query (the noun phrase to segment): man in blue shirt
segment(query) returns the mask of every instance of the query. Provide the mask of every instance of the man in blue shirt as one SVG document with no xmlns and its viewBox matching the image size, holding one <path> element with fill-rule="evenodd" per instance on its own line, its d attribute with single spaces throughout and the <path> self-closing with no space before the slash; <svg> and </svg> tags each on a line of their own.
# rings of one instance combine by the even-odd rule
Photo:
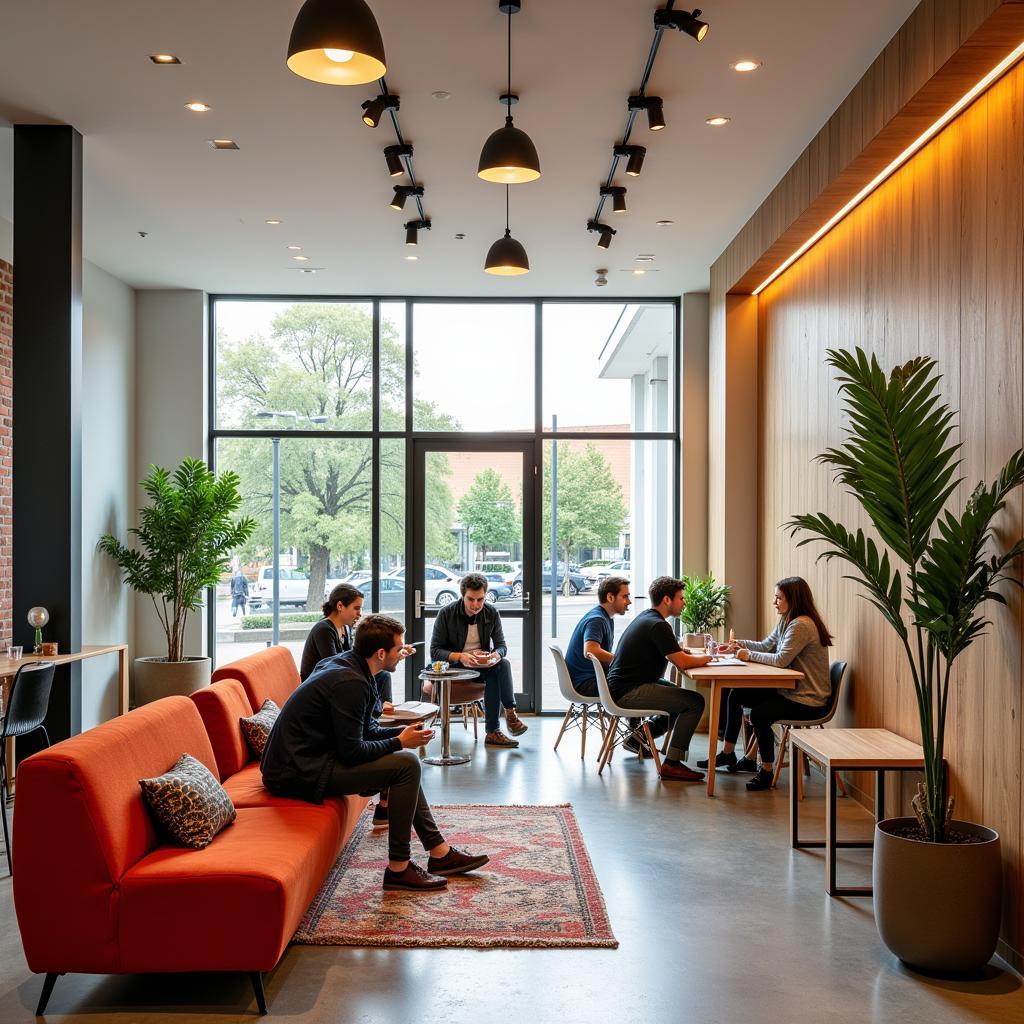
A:
<svg viewBox="0 0 1024 1024">
<path fill-rule="evenodd" d="M 596 674 L 592 663 L 585 655 L 593 653 L 606 668 L 613 660 L 612 650 L 614 635 L 614 615 L 624 615 L 631 605 L 630 584 L 624 577 L 612 576 L 601 581 L 598 590 L 598 605 L 590 610 L 579 622 L 574 630 L 567 649 L 565 659 L 575 690 L 586 696 L 597 696 Z"/>
</svg>

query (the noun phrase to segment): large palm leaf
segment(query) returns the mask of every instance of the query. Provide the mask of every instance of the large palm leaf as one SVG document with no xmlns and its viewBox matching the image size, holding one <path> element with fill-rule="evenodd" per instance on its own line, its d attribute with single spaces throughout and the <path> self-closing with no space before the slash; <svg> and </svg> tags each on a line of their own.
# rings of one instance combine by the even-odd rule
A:
<svg viewBox="0 0 1024 1024">
<path fill-rule="evenodd" d="M 944 506 L 959 483 L 959 443 L 950 442 L 955 415 L 941 399 L 935 360 L 919 357 L 893 369 L 887 378 L 876 358 L 858 350 L 828 350 L 828 363 L 836 370 L 848 424 L 845 443 L 822 453 L 817 460 L 834 468 L 836 480 L 846 486 L 867 514 L 885 547 L 881 548 L 861 530 L 854 532 L 822 513 L 796 515 L 786 524 L 791 533 L 809 534 L 798 543 L 825 542 L 819 558 L 844 560 L 854 571 L 844 577 L 862 584 L 869 600 L 897 632 L 904 647 L 915 688 L 925 759 L 925 784 L 915 806 L 924 829 L 933 840 L 942 841 L 952 804 L 947 800 L 943 756 L 948 690 L 952 663 L 984 630 L 988 622 L 978 610 L 988 600 L 1006 603 L 997 586 L 1006 581 L 1020 582 L 1008 574 L 1012 563 L 1024 553 L 1024 538 L 997 554 L 985 554 L 993 541 L 993 520 L 1004 509 L 1009 493 L 1024 483 L 1024 451 L 1014 452 L 992 485 L 978 484 L 959 516 Z M 890 563 L 889 551 L 906 566 L 904 576 Z"/>
</svg>

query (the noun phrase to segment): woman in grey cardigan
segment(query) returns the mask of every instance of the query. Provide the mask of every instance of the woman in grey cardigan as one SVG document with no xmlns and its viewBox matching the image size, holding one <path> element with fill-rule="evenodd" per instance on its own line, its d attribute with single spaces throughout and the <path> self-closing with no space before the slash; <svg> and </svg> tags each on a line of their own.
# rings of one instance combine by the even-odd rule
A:
<svg viewBox="0 0 1024 1024">
<path fill-rule="evenodd" d="M 775 628 L 763 641 L 741 640 L 725 649 L 740 659 L 781 668 L 789 667 L 804 674 L 794 689 L 780 690 L 735 688 L 728 692 L 723 749 L 715 758 L 715 768 L 724 767 L 731 772 L 756 772 L 746 788 L 753 791 L 770 789 L 772 783 L 775 741 L 772 726 L 777 721 L 820 719 L 831 694 L 828 651 L 832 637 L 817 610 L 808 584 L 800 577 L 788 577 L 776 583 L 773 603 L 780 617 Z M 750 720 L 757 739 L 761 762 L 759 772 L 755 762 L 745 757 L 737 759 L 734 748 L 742 726 L 743 708 L 750 708 Z"/>
</svg>

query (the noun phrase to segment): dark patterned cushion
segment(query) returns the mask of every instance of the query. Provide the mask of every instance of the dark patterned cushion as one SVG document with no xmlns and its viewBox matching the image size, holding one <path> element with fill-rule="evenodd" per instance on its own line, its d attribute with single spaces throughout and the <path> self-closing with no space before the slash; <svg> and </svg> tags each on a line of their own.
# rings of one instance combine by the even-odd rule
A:
<svg viewBox="0 0 1024 1024">
<path fill-rule="evenodd" d="M 236 812 L 230 797 L 207 767 L 189 754 L 184 753 L 170 770 L 160 777 L 140 780 L 140 786 L 147 804 L 156 817 L 178 843 L 189 848 L 202 849 L 209 845 L 218 832 L 236 819 Z"/>
<path fill-rule="evenodd" d="M 267 697 L 258 712 L 249 717 L 240 719 L 241 727 L 246 740 L 257 759 L 261 758 L 271 731 L 280 711 L 275 702 Z"/>
</svg>

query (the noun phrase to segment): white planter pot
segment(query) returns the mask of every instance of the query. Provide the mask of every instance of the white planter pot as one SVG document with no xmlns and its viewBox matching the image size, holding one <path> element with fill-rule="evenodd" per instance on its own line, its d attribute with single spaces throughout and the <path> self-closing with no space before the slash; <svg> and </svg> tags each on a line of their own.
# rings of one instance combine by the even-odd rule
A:
<svg viewBox="0 0 1024 1024">
<path fill-rule="evenodd" d="M 162 657 L 142 657 L 134 660 L 134 682 L 135 706 L 140 706 L 171 695 L 188 695 L 210 683 L 211 662 L 209 657 L 188 658 L 179 662 L 171 662 Z"/>
</svg>

